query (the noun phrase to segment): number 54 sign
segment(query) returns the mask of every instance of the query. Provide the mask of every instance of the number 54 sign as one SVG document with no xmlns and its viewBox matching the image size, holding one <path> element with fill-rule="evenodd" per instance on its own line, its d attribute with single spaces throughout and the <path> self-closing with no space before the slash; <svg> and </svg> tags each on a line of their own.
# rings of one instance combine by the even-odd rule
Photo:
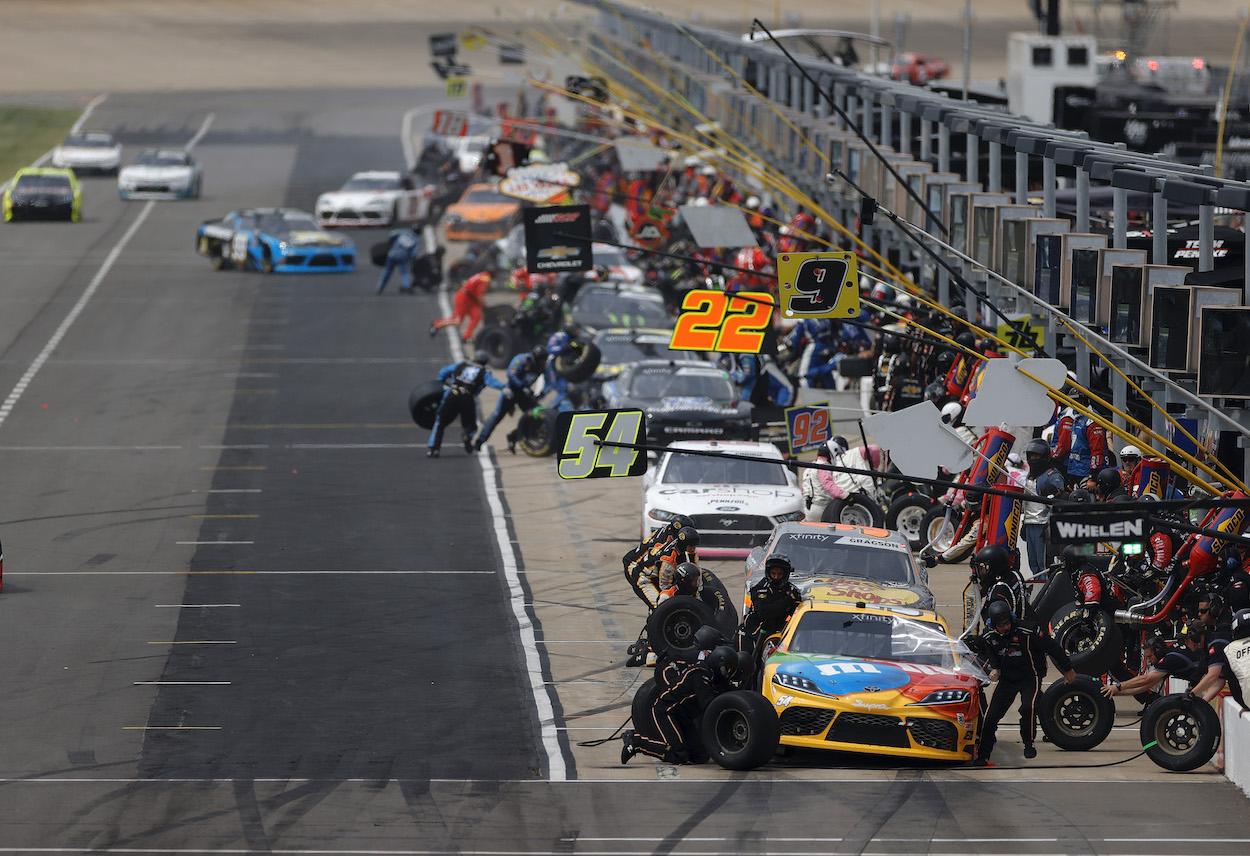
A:
<svg viewBox="0 0 1250 856">
<path fill-rule="evenodd" d="M 562 479 L 580 479 L 637 476 L 646 473 L 647 459 L 643 451 L 624 446 L 598 445 L 599 441 L 637 445 L 645 443 L 645 417 L 642 410 L 617 410 L 570 412 L 561 413 L 556 421 L 554 443 L 556 449 L 558 473 Z"/>
</svg>

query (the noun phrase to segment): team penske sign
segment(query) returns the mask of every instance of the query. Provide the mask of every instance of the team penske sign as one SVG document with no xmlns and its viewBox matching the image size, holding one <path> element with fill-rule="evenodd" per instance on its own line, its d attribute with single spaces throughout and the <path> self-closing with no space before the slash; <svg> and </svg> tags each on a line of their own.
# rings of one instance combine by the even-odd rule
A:
<svg viewBox="0 0 1250 856">
<path fill-rule="evenodd" d="M 591 270 L 593 265 L 590 212 L 588 205 L 523 208 L 523 218 L 526 246 L 527 268 L 532 273 L 552 273 Z"/>
<path fill-rule="evenodd" d="M 1150 532 L 1146 518 L 1139 514 L 1093 514 L 1086 512 L 1075 514 L 1056 511 L 1052 516 L 1050 536 L 1054 543 L 1092 543 L 1110 541 L 1132 541 L 1145 540 Z"/>
</svg>

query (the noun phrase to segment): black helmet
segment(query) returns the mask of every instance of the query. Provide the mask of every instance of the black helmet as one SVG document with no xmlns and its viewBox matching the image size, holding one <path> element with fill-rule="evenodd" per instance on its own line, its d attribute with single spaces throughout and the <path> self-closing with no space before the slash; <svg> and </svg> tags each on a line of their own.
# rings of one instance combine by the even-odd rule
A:
<svg viewBox="0 0 1250 856">
<path fill-rule="evenodd" d="M 490 362 L 490 356 L 489 352 L 483 349 L 476 350 L 474 357 L 474 362 L 484 365 Z"/>
<path fill-rule="evenodd" d="M 674 577 L 675 584 L 680 593 L 690 595 L 697 595 L 702 587 L 702 573 L 698 566 L 691 562 L 684 562 L 677 565 Z"/>
<path fill-rule="evenodd" d="M 1082 488 L 1078 488 L 1071 491 L 1068 497 L 1069 501 L 1074 502 L 1093 502 L 1093 495 L 1086 489 Z"/>
<path fill-rule="evenodd" d="M 1028 441 L 1024 448 L 1024 455 L 1025 461 L 1031 464 L 1035 462 L 1048 462 L 1051 456 L 1051 452 L 1050 447 L 1046 440 L 1039 438 L 1035 438 Z"/>
<path fill-rule="evenodd" d="M 682 514 L 674 514 L 669 522 L 679 530 L 686 527 L 694 527 L 694 521 L 690 516 Z"/>
<path fill-rule="evenodd" d="M 697 547 L 701 538 L 697 530 L 691 526 L 683 526 L 678 532 L 676 537 L 678 541 L 684 548 Z"/>
<path fill-rule="evenodd" d="M 1071 544 L 1064 547 L 1061 553 L 1061 564 L 1064 569 L 1070 571 L 1074 571 L 1085 561 L 1085 555 L 1081 547 Z"/>
<path fill-rule="evenodd" d="M 840 452 L 845 453 L 849 448 L 849 441 L 844 436 L 836 435 L 828 442 L 839 448 Z"/>
<path fill-rule="evenodd" d="M 1005 547 L 999 544 L 989 544 L 977 551 L 970 565 L 981 579 L 1002 576 L 1008 572 L 1010 565 L 1010 555 Z"/>
<path fill-rule="evenodd" d="M 545 365 L 548 356 L 545 345 L 537 345 L 532 349 L 530 353 L 536 364 L 540 366 Z"/>
<path fill-rule="evenodd" d="M 696 647 L 700 650 L 711 650 L 717 646 L 724 642 L 724 637 L 720 630 L 712 625 L 702 625 L 693 633 L 693 640 Z"/>
<path fill-rule="evenodd" d="M 1120 473 L 1114 468 L 1107 467 L 1097 472 L 1096 481 L 1098 491 L 1105 496 L 1122 485 Z"/>
<path fill-rule="evenodd" d="M 883 352 L 887 354 L 898 354 L 902 352 L 903 348 L 903 343 L 901 338 L 895 335 L 886 334 L 882 339 L 881 343 Z"/>
<path fill-rule="evenodd" d="M 969 330 L 966 329 L 955 336 L 954 342 L 968 349 L 973 349 L 976 344 L 976 336 Z"/>
<path fill-rule="evenodd" d="M 1231 624 L 1232 639 L 1237 640 L 1250 638 L 1250 609 L 1241 609 L 1233 617 Z"/>
<path fill-rule="evenodd" d="M 767 558 L 764 564 L 765 574 L 767 577 L 767 572 L 770 568 L 777 567 L 782 569 L 784 574 L 781 579 L 788 580 L 792 573 L 793 569 L 790 560 L 785 555 L 772 555 Z"/>
<path fill-rule="evenodd" d="M 711 651 L 706 660 L 707 666 L 716 674 L 724 678 L 732 678 L 738 673 L 739 667 L 737 652 L 731 647 L 727 645 L 719 645 Z"/>
<path fill-rule="evenodd" d="M 986 609 L 987 624 L 993 627 L 1005 622 L 1010 623 L 1014 623 L 1015 616 L 1010 605 L 1005 600 L 999 599 L 995 599 L 989 603 Z"/>
</svg>

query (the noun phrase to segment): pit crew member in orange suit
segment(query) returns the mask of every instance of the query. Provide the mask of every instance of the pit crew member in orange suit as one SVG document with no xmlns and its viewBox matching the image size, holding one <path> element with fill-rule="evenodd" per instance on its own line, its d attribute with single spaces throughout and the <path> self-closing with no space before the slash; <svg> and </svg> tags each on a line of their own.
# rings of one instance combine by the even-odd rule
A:
<svg viewBox="0 0 1250 856">
<path fill-rule="evenodd" d="M 431 323 L 429 330 L 431 338 L 443 327 L 462 325 L 467 319 L 468 325 L 462 331 L 462 340 L 471 343 L 475 329 L 481 322 L 484 305 L 484 296 L 491 286 L 495 275 L 493 271 L 486 270 L 469 277 L 453 295 L 453 315 L 437 319 Z"/>
</svg>

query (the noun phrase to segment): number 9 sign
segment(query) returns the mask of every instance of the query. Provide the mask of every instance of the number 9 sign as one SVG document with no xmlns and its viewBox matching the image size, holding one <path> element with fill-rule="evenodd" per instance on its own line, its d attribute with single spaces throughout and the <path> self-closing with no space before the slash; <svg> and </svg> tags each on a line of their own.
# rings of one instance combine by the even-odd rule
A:
<svg viewBox="0 0 1250 856">
<path fill-rule="evenodd" d="M 827 252 L 823 253 L 786 253 L 778 256 L 778 275 L 783 318 L 791 319 L 820 318 L 856 318 L 860 310 L 860 297 L 858 287 L 858 270 L 855 254 L 846 252 Z"/>
<path fill-rule="evenodd" d="M 558 473 L 562 479 L 581 479 L 638 476 L 646 473 L 647 459 L 644 451 L 624 446 L 598 445 L 599 441 L 636 445 L 645 443 L 645 417 L 642 410 L 619 410 L 566 412 L 559 415 L 555 428 L 555 443 Z"/>
</svg>

